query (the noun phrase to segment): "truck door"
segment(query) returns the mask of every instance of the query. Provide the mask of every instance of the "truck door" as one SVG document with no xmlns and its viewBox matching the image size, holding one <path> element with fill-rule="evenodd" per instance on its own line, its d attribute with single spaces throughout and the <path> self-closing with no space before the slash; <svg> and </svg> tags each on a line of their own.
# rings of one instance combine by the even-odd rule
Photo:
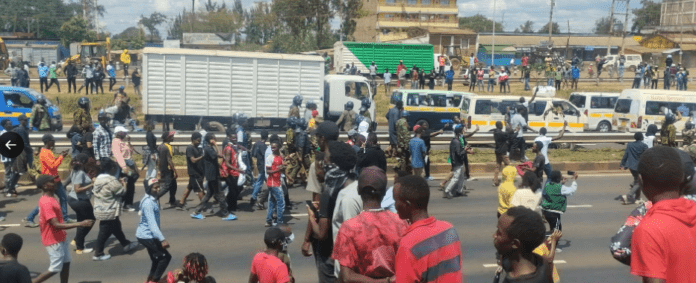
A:
<svg viewBox="0 0 696 283">
<path fill-rule="evenodd" d="M 330 120 L 336 120 L 344 110 L 344 106 L 348 101 L 352 101 L 354 105 L 354 111 L 357 112 L 360 107 L 362 98 L 370 98 L 370 89 L 366 81 L 357 81 L 348 80 L 344 81 L 340 81 L 332 82 L 332 89 L 331 98 L 324 101 L 328 103 L 329 112 L 328 110 Z M 374 116 L 374 112 L 370 114 Z M 373 107 L 374 103 L 372 103 Z"/>
<path fill-rule="evenodd" d="M 553 108 L 547 116 L 547 120 L 548 124 L 547 130 L 552 131 L 559 131 L 562 129 L 564 121 L 567 121 L 569 124 L 567 130 L 575 132 L 578 131 L 583 131 L 583 121 L 581 121 L 581 112 L 567 101 L 552 101 Z"/>
</svg>

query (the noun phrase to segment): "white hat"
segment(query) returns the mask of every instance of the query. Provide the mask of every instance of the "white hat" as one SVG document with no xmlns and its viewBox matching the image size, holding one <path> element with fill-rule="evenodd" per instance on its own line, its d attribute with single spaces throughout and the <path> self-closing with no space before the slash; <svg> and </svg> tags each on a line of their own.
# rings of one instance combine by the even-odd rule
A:
<svg viewBox="0 0 696 283">
<path fill-rule="evenodd" d="M 115 126 L 114 133 L 123 132 L 128 132 L 128 131 L 125 127 L 121 126 L 117 126 L 116 128 Z"/>
</svg>

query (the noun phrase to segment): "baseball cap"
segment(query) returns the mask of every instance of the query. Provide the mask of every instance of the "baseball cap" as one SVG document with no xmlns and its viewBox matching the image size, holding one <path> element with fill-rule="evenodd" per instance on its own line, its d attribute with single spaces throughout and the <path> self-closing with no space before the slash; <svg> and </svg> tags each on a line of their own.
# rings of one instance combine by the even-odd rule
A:
<svg viewBox="0 0 696 283">
<path fill-rule="evenodd" d="M 128 129 L 124 128 L 126 127 L 121 126 L 117 126 L 116 128 L 115 126 L 114 133 L 124 132 L 128 132 Z"/>
<path fill-rule="evenodd" d="M 42 175 L 44 174 L 40 175 L 39 176 L 36 180 L 36 184 L 38 188 L 43 188 L 47 183 L 52 182 L 54 181 L 56 177 L 48 175 Z"/>
<path fill-rule="evenodd" d="M 321 136 L 322 136 L 328 140 L 338 140 L 339 134 L 338 126 L 333 122 L 331 121 L 326 121 L 322 123 L 321 123 L 314 132 L 314 134 Z"/>
<path fill-rule="evenodd" d="M 363 168 L 360 174 L 358 182 L 358 191 L 364 188 L 368 187 L 373 188 L 375 192 L 386 192 L 387 183 L 387 179 L 386 174 L 381 168 L 374 166 L 370 166 L 372 167 Z"/>
<path fill-rule="evenodd" d="M 421 128 L 421 126 L 419 125 L 415 125 L 413 128 L 413 130 L 414 132 Z"/>
<path fill-rule="evenodd" d="M 264 236 L 264 241 L 267 245 L 279 242 L 280 241 L 284 241 L 286 237 L 285 233 L 280 229 L 276 227 L 272 227 L 268 229 L 267 229 Z"/>
<path fill-rule="evenodd" d="M 160 181 L 156 178 L 151 178 L 153 179 L 148 180 L 148 187 L 152 187 L 155 184 L 159 182 Z"/>
</svg>

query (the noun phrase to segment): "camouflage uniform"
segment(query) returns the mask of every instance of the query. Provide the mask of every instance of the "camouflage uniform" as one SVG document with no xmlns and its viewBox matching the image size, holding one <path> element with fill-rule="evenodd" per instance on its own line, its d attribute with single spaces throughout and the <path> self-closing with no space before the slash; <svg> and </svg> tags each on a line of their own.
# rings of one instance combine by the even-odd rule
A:
<svg viewBox="0 0 696 283">
<path fill-rule="evenodd" d="M 344 110 L 340 117 L 339 118 L 336 123 L 340 127 L 342 122 L 344 127 L 338 128 L 342 131 L 348 131 L 352 129 L 353 129 L 353 124 L 355 120 L 356 116 L 355 112 L 351 110 Z"/>
<path fill-rule="evenodd" d="M 294 105 L 290 108 L 288 116 L 288 118 L 294 117 L 296 118 L 300 118 L 300 111 L 298 106 Z"/>
<path fill-rule="evenodd" d="M 685 146 L 691 145 L 696 139 L 696 128 L 689 130 L 685 129 L 682 131 L 682 135 L 683 141 Z"/>
<path fill-rule="evenodd" d="M 295 130 L 289 127 L 286 132 L 286 145 L 285 149 L 286 153 L 284 158 L 286 164 L 285 169 L 285 174 L 287 182 L 289 186 L 293 184 L 296 176 L 299 170 L 299 161 L 297 153 L 297 149 L 295 139 Z M 297 109 L 297 107 L 293 107 L 290 111 L 292 115 L 293 109 Z"/>
<path fill-rule="evenodd" d="M 36 127 L 40 131 L 50 131 L 52 127 L 51 128 L 51 123 L 47 107 L 38 103 L 33 106 L 30 117 L 31 118 L 31 122 L 30 126 Z M 41 117 L 39 121 L 33 120 L 38 117 Z"/>
<path fill-rule="evenodd" d="M 91 113 L 83 108 L 79 108 L 74 114 L 74 124 L 77 128 L 78 130 L 83 131 L 89 128 L 89 127 L 93 122 L 91 117 Z"/>
<path fill-rule="evenodd" d="M 410 172 L 411 168 L 410 163 L 409 144 L 410 140 L 408 123 L 405 117 L 403 117 L 397 121 L 396 125 L 397 143 L 397 147 L 396 156 L 398 161 L 397 164 L 397 168 L 403 171 Z"/>
</svg>

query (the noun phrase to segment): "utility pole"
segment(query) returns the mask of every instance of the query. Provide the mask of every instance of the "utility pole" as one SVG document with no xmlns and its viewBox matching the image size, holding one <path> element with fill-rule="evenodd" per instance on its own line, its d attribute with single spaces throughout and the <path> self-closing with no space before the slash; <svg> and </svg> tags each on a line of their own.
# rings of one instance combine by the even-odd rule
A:
<svg viewBox="0 0 696 283">
<path fill-rule="evenodd" d="M 493 0 L 493 16 L 492 20 L 493 24 L 493 28 L 492 33 L 493 31 L 492 42 L 492 49 L 491 66 L 495 66 L 495 28 L 496 24 L 495 20 L 496 2 L 496 0 Z"/>
<path fill-rule="evenodd" d="M 614 13 L 616 2 L 618 0 L 612 0 L 612 4 L 610 12 L 609 25 L 608 37 L 607 54 L 606 53 L 607 56 L 610 55 L 611 45 L 611 36 L 613 32 L 614 18 Z"/>
<path fill-rule="evenodd" d="M 550 15 L 548 26 L 549 32 L 549 51 L 551 51 L 552 41 L 552 31 L 553 24 L 552 26 L 553 11 L 555 4 L 555 0 L 551 0 Z"/>
<path fill-rule="evenodd" d="M 626 4 L 625 20 L 624 21 L 623 28 L 623 32 L 621 48 L 620 52 L 624 52 L 625 36 L 626 38 L 627 30 L 627 23 L 628 23 L 630 0 L 625 0 Z"/>
</svg>

